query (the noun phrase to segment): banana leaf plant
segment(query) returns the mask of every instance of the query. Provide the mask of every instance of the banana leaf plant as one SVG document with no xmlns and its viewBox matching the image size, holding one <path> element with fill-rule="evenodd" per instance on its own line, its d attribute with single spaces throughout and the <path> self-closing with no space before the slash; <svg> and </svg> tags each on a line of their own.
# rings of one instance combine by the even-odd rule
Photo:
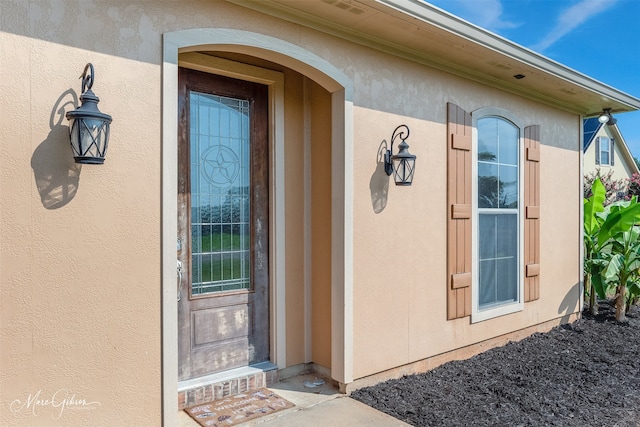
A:
<svg viewBox="0 0 640 427">
<path fill-rule="evenodd" d="M 589 282 L 590 302 L 590 308 L 594 313 L 595 301 L 595 293 L 599 298 L 604 299 L 608 290 L 615 288 L 616 314 L 616 321 L 624 322 L 627 305 L 627 300 L 640 295 L 640 205 L 635 196 L 629 201 L 620 201 L 604 208 L 604 187 L 597 179 L 592 189 L 593 195 L 585 201 L 584 210 L 585 277 L 585 290 Z"/>
<path fill-rule="evenodd" d="M 608 239 L 601 251 L 600 255 L 605 262 L 596 281 L 603 282 L 603 286 L 596 286 L 596 290 L 601 289 L 615 287 L 616 315 L 616 321 L 624 322 L 628 304 L 638 292 L 638 283 L 640 278 L 638 272 L 640 265 L 640 226 L 634 224 L 629 230 L 615 234 Z M 636 203 L 634 211 L 640 212 L 640 204 Z M 637 221 L 640 222 L 640 216 Z"/>
<path fill-rule="evenodd" d="M 598 314 L 598 308 L 595 288 L 592 279 L 594 273 L 599 275 L 599 268 L 601 267 L 593 262 L 594 256 L 597 252 L 597 237 L 604 219 L 600 214 L 604 211 L 604 203 L 606 199 L 606 189 L 598 177 L 592 184 L 592 195 L 584 200 L 583 217 L 584 215 L 583 228 L 584 252 L 585 263 L 584 266 L 584 281 L 585 291 L 589 297 L 589 309 L 592 315 Z"/>
</svg>

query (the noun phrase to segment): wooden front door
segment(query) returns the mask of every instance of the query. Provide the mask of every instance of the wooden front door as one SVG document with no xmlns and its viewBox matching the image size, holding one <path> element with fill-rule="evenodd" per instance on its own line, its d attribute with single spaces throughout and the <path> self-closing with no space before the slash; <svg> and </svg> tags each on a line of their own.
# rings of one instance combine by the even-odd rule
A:
<svg viewBox="0 0 640 427">
<path fill-rule="evenodd" d="M 269 254 L 268 135 L 268 88 L 263 85 L 181 68 L 179 72 L 178 197 L 178 257 L 181 273 L 178 307 L 179 345 L 179 381 L 269 360 Z"/>
</svg>

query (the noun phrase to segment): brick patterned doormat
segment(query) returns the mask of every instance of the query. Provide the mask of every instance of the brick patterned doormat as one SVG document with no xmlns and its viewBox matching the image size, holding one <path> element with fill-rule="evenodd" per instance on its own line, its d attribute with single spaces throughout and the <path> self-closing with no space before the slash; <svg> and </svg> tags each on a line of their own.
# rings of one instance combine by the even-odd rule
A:
<svg viewBox="0 0 640 427">
<path fill-rule="evenodd" d="M 230 427 L 244 422 L 289 408 L 294 407 L 295 405 L 271 391 L 265 388 L 249 391 L 219 400 L 184 409 L 194 420 L 204 427 Z"/>
</svg>

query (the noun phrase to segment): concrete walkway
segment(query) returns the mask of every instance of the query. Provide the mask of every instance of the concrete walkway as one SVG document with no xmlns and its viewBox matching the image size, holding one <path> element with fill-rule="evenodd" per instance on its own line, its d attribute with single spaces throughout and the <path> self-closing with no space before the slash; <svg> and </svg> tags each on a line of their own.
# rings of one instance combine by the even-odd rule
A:
<svg viewBox="0 0 640 427">
<path fill-rule="evenodd" d="M 326 426 L 333 427 L 358 427 L 362 426 L 373 427 L 408 426 L 409 425 L 348 397 L 338 392 L 336 388 L 328 383 L 313 387 L 313 382 L 320 378 L 312 374 L 308 374 L 286 379 L 268 388 L 277 394 L 295 404 L 295 407 L 285 410 L 241 424 L 242 427 L 254 426 L 258 425 L 263 426 L 301 427 L 299 426 L 320 427 Z M 200 427 L 182 410 L 179 415 L 179 427 Z"/>
</svg>

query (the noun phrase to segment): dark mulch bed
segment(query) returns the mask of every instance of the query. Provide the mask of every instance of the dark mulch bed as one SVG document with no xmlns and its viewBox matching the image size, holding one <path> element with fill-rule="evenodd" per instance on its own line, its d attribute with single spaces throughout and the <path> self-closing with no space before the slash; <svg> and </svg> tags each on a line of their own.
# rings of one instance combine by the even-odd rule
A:
<svg viewBox="0 0 640 427">
<path fill-rule="evenodd" d="M 640 427 L 640 307 L 634 307 L 628 317 L 628 323 L 622 324 L 615 322 L 613 308 L 606 302 L 600 304 L 600 315 L 595 318 L 585 313 L 581 319 L 571 324 L 558 327 L 547 333 L 533 335 L 529 338 L 487 351 L 468 360 L 450 362 L 424 374 L 408 376 L 355 391 L 351 397 L 415 426 L 597 426 Z"/>
</svg>

